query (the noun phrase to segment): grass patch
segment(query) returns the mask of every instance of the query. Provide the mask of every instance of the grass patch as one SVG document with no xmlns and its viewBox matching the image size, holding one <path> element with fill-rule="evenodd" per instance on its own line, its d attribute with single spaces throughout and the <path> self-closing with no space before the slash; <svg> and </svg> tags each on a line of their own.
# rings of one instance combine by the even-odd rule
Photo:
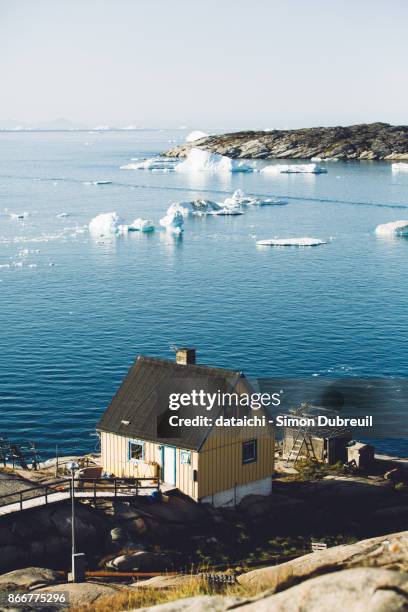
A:
<svg viewBox="0 0 408 612">
<path fill-rule="evenodd" d="M 346 471 L 342 462 L 338 462 L 335 464 L 331 464 L 323 463 L 312 460 L 308 460 L 298 460 L 295 465 L 295 469 L 297 470 L 298 474 L 289 474 L 285 476 L 285 480 L 302 481 L 318 480 L 330 475 L 344 475 Z"/>
<path fill-rule="evenodd" d="M 70 612 L 118 612 L 152 606 L 159 604 L 187 598 L 208 595 L 212 596 L 221 594 L 225 596 L 231 596 L 247 598 L 258 593 L 258 589 L 254 587 L 244 587 L 240 585 L 230 585 L 223 588 L 217 587 L 215 588 L 205 580 L 199 580 L 193 579 L 181 586 L 170 589 L 132 589 L 134 590 L 121 589 L 117 594 L 110 596 L 102 597 L 92 603 L 78 607 L 70 608 Z"/>
</svg>

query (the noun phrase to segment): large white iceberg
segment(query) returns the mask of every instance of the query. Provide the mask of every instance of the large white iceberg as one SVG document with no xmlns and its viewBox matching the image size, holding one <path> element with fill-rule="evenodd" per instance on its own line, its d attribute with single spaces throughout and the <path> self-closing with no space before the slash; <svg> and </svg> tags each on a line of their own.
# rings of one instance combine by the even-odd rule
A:
<svg viewBox="0 0 408 612">
<path fill-rule="evenodd" d="M 307 237 L 303 237 L 299 238 L 272 239 L 257 241 L 256 245 L 265 246 L 286 246 L 307 247 L 316 246 L 326 244 L 326 242 L 319 239 Z"/>
<path fill-rule="evenodd" d="M 136 218 L 128 227 L 128 231 L 132 232 L 133 231 L 138 231 L 146 233 L 149 232 L 154 231 L 155 228 L 153 222 L 149 219 Z"/>
<path fill-rule="evenodd" d="M 375 231 L 377 235 L 381 236 L 404 235 L 408 235 L 408 220 L 400 220 L 396 221 L 378 225 Z"/>
<path fill-rule="evenodd" d="M 241 161 L 232 159 L 228 157 L 215 153 L 211 153 L 194 147 L 188 154 L 187 158 L 183 161 L 178 163 L 174 168 L 176 172 L 196 172 L 219 173 L 242 172 L 252 172 L 253 168 Z"/>
<path fill-rule="evenodd" d="M 124 227 L 121 219 L 116 212 L 106 213 L 100 214 L 93 218 L 89 224 L 89 234 L 95 239 L 112 238 L 124 232 Z"/>
<path fill-rule="evenodd" d="M 392 163 L 392 169 L 393 173 L 395 171 L 399 172 L 400 171 L 408 171 L 408 162 L 395 162 L 397 163 Z"/>
<path fill-rule="evenodd" d="M 175 211 L 167 212 L 166 216 L 160 219 L 160 225 L 168 231 L 176 234 L 180 234 L 184 228 L 184 218 L 180 211 Z"/>
<path fill-rule="evenodd" d="M 208 136 L 208 134 L 200 130 L 194 130 L 188 134 L 186 138 L 186 142 L 192 142 Z"/>
<path fill-rule="evenodd" d="M 211 214 L 216 211 L 220 210 L 222 206 L 216 202 L 209 200 L 202 199 L 198 199 L 193 201 L 184 201 L 175 203 L 170 206 L 167 212 L 169 214 L 176 212 L 180 212 L 183 216 L 196 215 L 204 215 Z"/>
<path fill-rule="evenodd" d="M 315 163 L 309 164 L 277 164 L 269 165 L 265 167 L 260 170 L 261 173 L 269 174 L 284 173 L 292 173 L 296 174 L 303 173 L 309 173 L 316 174 L 327 173 L 327 168 L 322 167 Z"/>
</svg>

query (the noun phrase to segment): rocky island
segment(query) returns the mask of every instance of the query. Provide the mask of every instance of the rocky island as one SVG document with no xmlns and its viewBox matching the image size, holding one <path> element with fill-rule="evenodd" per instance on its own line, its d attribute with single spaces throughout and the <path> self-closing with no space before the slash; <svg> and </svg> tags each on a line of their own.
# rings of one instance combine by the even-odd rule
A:
<svg viewBox="0 0 408 612">
<path fill-rule="evenodd" d="M 408 126 L 395 126 L 379 122 L 368 124 L 362 124 L 345 127 L 318 127 L 289 130 L 245 131 L 224 134 L 210 135 L 175 147 L 164 154 L 169 157 L 185 157 L 193 147 L 234 158 L 259 159 L 310 159 L 314 158 L 318 161 L 330 159 L 351 160 L 408 160 Z"/>
</svg>

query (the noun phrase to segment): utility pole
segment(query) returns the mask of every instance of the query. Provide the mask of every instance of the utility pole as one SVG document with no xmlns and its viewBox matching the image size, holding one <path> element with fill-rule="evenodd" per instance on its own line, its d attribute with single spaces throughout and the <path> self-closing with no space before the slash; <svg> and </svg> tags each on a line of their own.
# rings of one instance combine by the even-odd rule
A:
<svg viewBox="0 0 408 612">
<path fill-rule="evenodd" d="M 79 464 L 74 461 L 67 463 L 67 468 L 71 474 L 71 479 L 70 483 L 71 489 L 71 540 L 72 544 L 71 557 L 71 581 L 75 583 L 84 581 L 85 577 L 85 555 L 82 553 L 76 553 L 75 526 L 75 473 L 79 468 Z"/>
</svg>

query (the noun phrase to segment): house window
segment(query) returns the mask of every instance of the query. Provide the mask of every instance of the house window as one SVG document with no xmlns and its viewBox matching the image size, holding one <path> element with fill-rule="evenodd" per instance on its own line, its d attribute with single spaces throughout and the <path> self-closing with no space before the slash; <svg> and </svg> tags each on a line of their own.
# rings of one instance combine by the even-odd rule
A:
<svg viewBox="0 0 408 612">
<path fill-rule="evenodd" d="M 144 447 L 144 443 L 145 442 L 136 440 L 134 441 L 130 441 L 129 444 L 129 460 L 132 461 L 140 461 L 144 460 L 145 451 Z"/>
<path fill-rule="evenodd" d="M 191 453 L 190 451 L 182 450 L 180 452 L 180 463 L 183 464 L 191 464 Z"/>
<path fill-rule="evenodd" d="M 252 463 L 257 461 L 257 441 L 258 440 L 254 439 L 249 441 L 243 442 L 242 447 L 242 463 L 245 464 Z"/>
</svg>

